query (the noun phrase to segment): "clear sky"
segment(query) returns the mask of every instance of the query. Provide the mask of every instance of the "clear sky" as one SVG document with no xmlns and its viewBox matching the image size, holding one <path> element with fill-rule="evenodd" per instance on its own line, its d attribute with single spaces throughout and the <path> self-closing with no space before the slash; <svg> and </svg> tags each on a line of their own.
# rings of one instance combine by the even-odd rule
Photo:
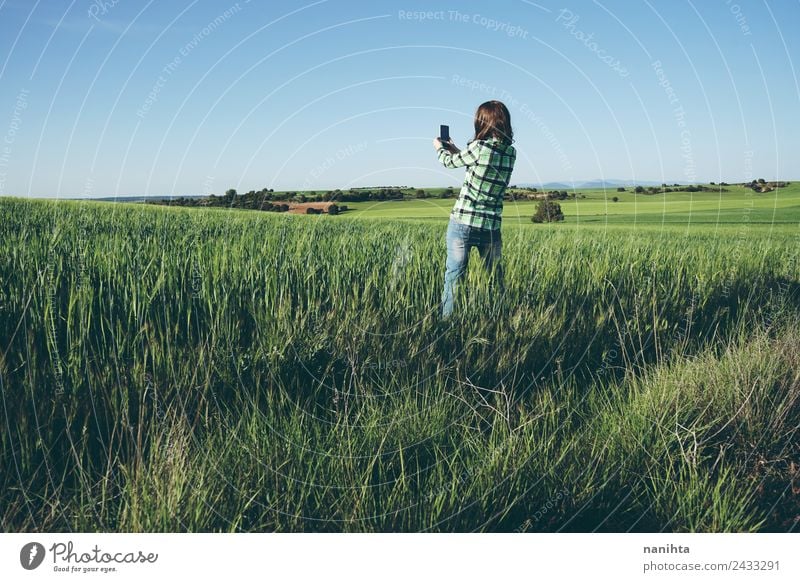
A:
<svg viewBox="0 0 800 582">
<path fill-rule="evenodd" d="M 518 154 L 512 183 L 577 182 L 598 178 L 673 182 L 800 178 L 797 164 L 800 147 L 800 46 L 800 1 L 659 0 L 439 2 L 426 1 L 370 2 L 346 0 L 288 1 L 0 0 L 0 195 L 66 197 L 221 193 L 228 189 L 328 189 L 380 185 L 436 186 L 459 185 L 464 173 L 441 168 L 430 145 L 441 123 L 450 124 L 453 141 L 462 146 L 471 137 L 473 112 L 482 101 L 500 98 L 510 109 Z"/>
</svg>

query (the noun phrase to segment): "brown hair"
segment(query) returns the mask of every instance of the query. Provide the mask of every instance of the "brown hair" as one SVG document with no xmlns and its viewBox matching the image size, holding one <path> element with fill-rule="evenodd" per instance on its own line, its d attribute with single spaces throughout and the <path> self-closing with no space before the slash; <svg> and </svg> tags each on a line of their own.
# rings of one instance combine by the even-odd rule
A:
<svg viewBox="0 0 800 582">
<path fill-rule="evenodd" d="M 479 106 L 476 112 L 474 121 L 475 135 L 474 140 L 484 140 L 494 137 L 505 143 L 511 143 L 513 140 L 513 131 L 511 125 L 510 114 L 506 106 L 500 101 L 492 100 L 484 103 Z"/>
</svg>

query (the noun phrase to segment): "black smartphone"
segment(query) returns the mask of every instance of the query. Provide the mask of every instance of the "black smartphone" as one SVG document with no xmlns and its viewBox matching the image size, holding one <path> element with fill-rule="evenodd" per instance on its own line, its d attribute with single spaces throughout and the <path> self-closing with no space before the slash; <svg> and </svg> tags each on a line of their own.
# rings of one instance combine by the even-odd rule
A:
<svg viewBox="0 0 800 582">
<path fill-rule="evenodd" d="M 449 126 L 447 125 L 440 125 L 440 133 L 439 138 L 442 143 L 446 143 L 449 142 L 450 138 L 449 133 Z"/>
</svg>

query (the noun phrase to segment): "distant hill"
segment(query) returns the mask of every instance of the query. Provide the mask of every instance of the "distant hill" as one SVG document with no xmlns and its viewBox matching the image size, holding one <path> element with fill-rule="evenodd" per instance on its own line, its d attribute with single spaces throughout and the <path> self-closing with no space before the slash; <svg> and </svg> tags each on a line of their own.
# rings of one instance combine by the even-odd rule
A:
<svg viewBox="0 0 800 582">
<path fill-rule="evenodd" d="M 188 198 L 192 199 L 199 198 L 205 198 L 207 195 L 185 195 L 181 196 L 175 195 L 154 195 L 146 196 L 140 195 L 138 196 L 97 197 L 88 198 L 86 197 L 77 197 L 72 199 L 83 200 L 119 202 L 142 202 L 158 200 L 175 200 L 179 198 Z"/>
<path fill-rule="evenodd" d="M 596 179 L 596 180 L 577 182 L 572 185 L 559 182 L 550 182 L 542 184 L 526 183 L 519 183 L 515 185 L 524 188 L 534 187 L 547 190 L 548 189 L 566 190 L 573 189 L 614 188 L 621 187 L 630 187 L 638 185 L 647 186 L 660 186 L 663 182 L 659 181 L 645 180 Z M 687 184 L 687 181 L 679 182 L 667 181 L 668 184 L 678 183 Z"/>
</svg>

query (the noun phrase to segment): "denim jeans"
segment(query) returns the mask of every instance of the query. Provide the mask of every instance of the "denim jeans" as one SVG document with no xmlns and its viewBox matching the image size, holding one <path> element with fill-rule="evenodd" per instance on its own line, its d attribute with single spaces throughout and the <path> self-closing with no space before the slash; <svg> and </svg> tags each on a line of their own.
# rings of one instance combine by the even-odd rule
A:
<svg viewBox="0 0 800 582">
<path fill-rule="evenodd" d="M 502 243 L 500 230 L 489 230 L 474 228 L 451 219 L 449 223 L 446 236 L 447 254 L 444 287 L 441 304 L 441 314 L 443 318 L 449 317 L 453 312 L 456 285 L 466 272 L 471 248 L 476 246 L 485 266 L 489 272 L 492 292 L 498 292 L 502 294 L 504 288 L 501 247 Z M 498 302 L 501 295 L 497 295 Z"/>
</svg>

